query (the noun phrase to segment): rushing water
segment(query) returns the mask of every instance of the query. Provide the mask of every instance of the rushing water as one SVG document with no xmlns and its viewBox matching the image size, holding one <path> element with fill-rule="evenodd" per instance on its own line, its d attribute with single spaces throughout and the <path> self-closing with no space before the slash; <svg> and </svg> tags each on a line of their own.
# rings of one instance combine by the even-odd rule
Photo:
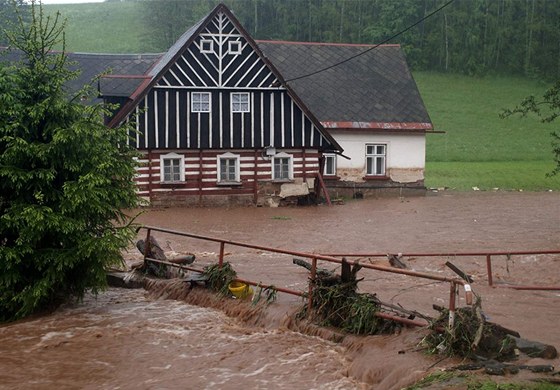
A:
<svg viewBox="0 0 560 390">
<path fill-rule="evenodd" d="M 0 327 L 0 388 L 5 389 L 197 389 L 243 389 L 345 389 L 360 388 L 359 384 L 345 376 L 348 365 L 342 347 L 319 338 L 304 335 L 284 329 L 250 328 L 214 309 L 193 306 L 181 301 L 147 299 L 143 290 L 110 289 L 96 298 L 86 297 L 83 303 L 65 306 L 50 315 Z"/>
</svg>

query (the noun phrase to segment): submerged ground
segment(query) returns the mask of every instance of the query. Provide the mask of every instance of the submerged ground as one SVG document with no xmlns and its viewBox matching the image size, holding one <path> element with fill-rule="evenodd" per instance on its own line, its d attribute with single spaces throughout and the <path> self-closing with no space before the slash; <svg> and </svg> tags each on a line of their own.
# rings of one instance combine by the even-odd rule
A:
<svg viewBox="0 0 560 390">
<path fill-rule="evenodd" d="M 235 317 L 228 317 L 204 305 L 214 306 L 200 288 L 186 297 L 203 307 L 190 306 L 182 302 L 153 300 L 140 290 L 111 289 L 97 298 L 87 297 L 83 304 L 65 306 L 52 314 L 0 327 L 0 388 L 179 388 L 348 389 L 400 389 L 416 381 L 430 372 L 458 364 L 456 360 L 427 355 L 418 344 L 425 333 L 421 330 L 403 331 L 400 335 L 345 338 L 337 343 L 309 334 L 329 335 L 310 328 L 298 328 L 289 318 L 302 304 L 302 299 L 283 294 L 267 310 L 267 315 L 258 319 L 235 300 L 223 301 L 221 308 Z M 443 264 L 448 260 L 458 265 L 474 276 L 473 290 L 481 296 L 484 313 L 490 320 L 520 332 L 523 337 L 560 347 L 560 333 L 557 328 L 560 309 L 560 291 L 523 291 L 487 287 L 486 258 L 481 256 L 459 257 L 452 254 L 464 252 L 560 250 L 560 195 L 556 192 L 479 192 L 465 193 L 439 192 L 416 198 L 392 198 L 352 201 L 343 205 L 294 208 L 174 208 L 145 210 L 138 220 L 144 224 L 260 245 L 313 253 L 361 253 L 360 262 L 387 265 L 387 260 L 365 254 L 445 252 L 446 256 L 403 258 L 411 269 L 441 275 L 453 275 Z M 358 276 L 365 278 L 359 285 L 360 291 L 375 293 L 385 301 L 435 317 L 431 304 L 448 305 L 449 285 L 362 269 Z M 243 278 L 300 291 L 307 290 L 308 271 L 292 264 L 292 256 L 284 256 L 261 250 L 225 245 L 226 258 Z M 560 255 L 525 255 L 521 256 L 498 256 L 493 259 L 495 284 L 560 285 Z M 217 262 L 219 244 L 154 232 L 169 256 L 191 252 L 196 254 L 195 266 L 200 267 Z M 529 359 L 523 363 L 560 365 L 560 360 Z M 527 378 L 526 372 L 505 379 L 517 382 Z M 131 261 L 141 257 L 134 248 L 126 256 Z M 321 263 L 321 267 L 335 269 L 333 264 Z M 460 306 L 465 305 L 461 292 Z"/>
<path fill-rule="evenodd" d="M 410 257 L 404 259 L 412 269 L 443 275 L 454 275 L 443 264 L 450 260 L 474 276 L 473 290 L 483 298 L 483 310 L 490 320 L 517 331 L 524 337 L 560 347 L 560 333 L 556 327 L 560 312 L 560 293 L 556 291 L 523 291 L 487 287 L 486 258 L 482 256 L 460 257 L 453 253 L 497 251 L 540 251 L 560 249 L 560 195 L 556 192 L 479 192 L 461 193 L 444 191 L 417 198 L 386 198 L 351 201 L 344 205 L 297 208 L 167 209 L 151 210 L 139 217 L 142 223 L 260 245 L 312 253 L 361 253 L 360 261 L 387 265 L 386 259 L 364 256 L 369 253 L 446 253 L 451 255 L 439 257 Z M 433 316 L 432 304 L 447 305 L 449 297 L 449 285 L 425 280 L 362 270 L 359 276 L 364 278 L 359 290 L 375 293 L 383 300 Z M 232 263 L 240 277 L 302 291 L 306 290 L 308 273 L 303 269 L 292 265 L 292 256 L 279 256 L 268 252 L 226 245 L 226 259 Z M 522 256 L 497 256 L 493 258 L 493 276 L 495 284 L 553 285 L 560 286 L 560 255 L 526 255 Z M 423 359 L 385 356 L 376 375 L 361 365 L 367 365 L 359 356 L 374 357 L 360 348 L 360 353 L 353 355 L 354 365 L 349 368 L 361 380 L 377 383 L 395 367 L 400 367 L 392 375 L 417 377 L 427 366 Z M 155 233 L 167 250 L 196 253 L 200 266 L 216 262 L 219 244 Z M 297 306 L 300 300 L 282 295 L 280 301 Z M 333 269 L 333 265 L 324 262 L 323 267 Z M 464 305 L 462 293 L 459 304 Z M 558 359 L 551 364 L 559 365 Z"/>
</svg>

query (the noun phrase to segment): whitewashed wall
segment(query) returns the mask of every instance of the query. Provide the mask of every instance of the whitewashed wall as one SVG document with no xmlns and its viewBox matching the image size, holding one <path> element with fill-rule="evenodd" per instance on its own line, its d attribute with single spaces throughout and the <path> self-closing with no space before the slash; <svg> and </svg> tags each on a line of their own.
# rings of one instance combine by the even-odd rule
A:
<svg viewBox="0 0 560 390">
<path fill-rule="evenodd" d="M 366 172 L 365 149 L 365 144 L 387 144 L 387 174 L 394 182 L 415 182 L 424 178 L 425 160 L 425 134 L 369 134 L 362 132 L 338 131 L 331 130 L 331 134 L 344 150 L 344 155 L 349 156 L 351 161 L 337 156 L 337 174 L 341 180 L 354 181 L 363 181 Z"/>
</svg>

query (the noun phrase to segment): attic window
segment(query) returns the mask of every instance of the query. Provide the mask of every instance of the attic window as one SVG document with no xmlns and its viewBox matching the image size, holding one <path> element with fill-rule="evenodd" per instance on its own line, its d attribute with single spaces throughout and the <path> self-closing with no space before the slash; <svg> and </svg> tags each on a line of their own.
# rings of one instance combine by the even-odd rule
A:
<svg viewBox="0 0 560 390">
<path fill-rule="evenodd" d="M 200 47 L 201 54 L 202 53 L 213 53 L 213 41 L 211 40 L 201 40 Z"/>
<path fill-rule="evenodd" d="M 243 113 L 250 112 L 250 102 L 249 93 L 243 93 L 231 93 L 231 111 L 235 113 Z"/>
<path fill-rule="evenodd" d="M 195 113 L 196 112 L 211 112 L 211 107 L 210 92 L 191 92 L 191 112 Z"/>
<path fill-rule="evenodd" d="M 242 49 L 241 42 L 239 41 L 229 41 L 228 46 L 228 50 L 229 54 L 236 55 L 242 54 L 241 53 Z"/>
</svg>

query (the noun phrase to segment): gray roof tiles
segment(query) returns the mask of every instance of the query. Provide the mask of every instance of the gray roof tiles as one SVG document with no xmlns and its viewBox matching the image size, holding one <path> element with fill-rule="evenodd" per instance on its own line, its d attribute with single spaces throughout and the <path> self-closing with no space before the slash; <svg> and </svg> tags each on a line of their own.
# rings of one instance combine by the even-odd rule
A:
<svg viewBox="0 0 560 390">
<path fill-rule="evenodd" d="M 321 122 L 431 123 L 430 119 L 408 67 L 403 53 L 398 45 L 390 45 L 380 46 L 368 51 L 372 46 L 313 43 L 258 41 L 258 45 L 265 55 L 279 70 L 292 88 Z M 359 56 L 342 64 L 308 77 L 298 78 L 321 70 L 359 54 Z"/>
<path fill-rule="evenodd" d="M 372 46 L 335 44 L 257 41 L 258 46 L 267 58 L 280 72 L 288 84 L 311 111 L 322 122 L 404 123 L 432 124 L 408 67 L 402 49 L 396 45 L 380 46 L 368 51 Z M 69 60 L 82 72 L 78 78 L 67 83 L 69 93 L 75 92 L 102 73 L 108 73 L 110 77 L 103 77 L 99 80 L 100 94 L 106 96 L 129 97 L 147 79 L 153 78 L 181 49 L 199 27 L 204 19 L 187 31 L 166 54 L 108 54 L 68 53 Z M 9 52 L 6 57 L 0 55 L 0 60 L 18 61 L 18 52 Z M 364 52 L 356 58 L 327 70 L 321 70 Z M 297 78 L 318 71 L 322 72 L 299 79 Z"/>
</svg>

